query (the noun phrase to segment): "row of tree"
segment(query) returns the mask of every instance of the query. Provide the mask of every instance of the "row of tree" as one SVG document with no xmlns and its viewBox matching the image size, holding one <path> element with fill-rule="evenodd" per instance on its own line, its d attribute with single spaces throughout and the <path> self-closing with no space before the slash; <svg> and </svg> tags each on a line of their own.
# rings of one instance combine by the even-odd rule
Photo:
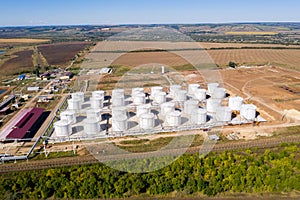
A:
<svg viewBox="0 0 300 200">
<path fill-rule="evenodd" d="M 300 191 L 300 161 L 296 159 L 300 154 L 300 148 L 295 145 L 289 145 L 280 149 L 282 150 L 274 152 L 267 150 L 263 153 L 255 153 L 250 150 L 246 150 L 242 152 L 224 152 L 220 154 L 212 154 L 200 159 L 198 155 L 184 155 L 170 165 L 160 170 L 153 172 L 140 174 L 121 172 L 110 168 L 102 164 L 85 165 L 56 168 L 38 171 L 21 172 L 1 175 L 0 180 L 0 195 L 5 199 L 43 199 L 51 197 L 58 198 L 105 198 L 126 197 L 143 194 L 154 195 L 164 195 L 176 191 L 187 195 L 196 193 L 200 193 L 211 196 L 227 192 L 241 192 L 254 193 L 267 192 L 271 193 L 276 192 L 289 192 L 295 190 Z"/>
</svg>

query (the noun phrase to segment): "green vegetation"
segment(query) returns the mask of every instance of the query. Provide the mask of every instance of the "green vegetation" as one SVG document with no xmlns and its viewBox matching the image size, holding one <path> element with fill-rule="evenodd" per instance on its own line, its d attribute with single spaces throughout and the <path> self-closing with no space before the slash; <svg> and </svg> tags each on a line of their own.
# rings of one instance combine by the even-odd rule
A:
<svg viewBox="0 0 300 200">
<path fill-rule="evenodd" d="M 122 76 L 127 73 L 127 72 L 131 70 L 131 67 L 127 66 L 115 65 L 108 67 L 111 68 L 113 73 L 113 76 Z"/>
<path fill-rule="evenodd" d="M 228 66 L 232 68 L 236 68 L 238 65 L 234 62 L 230 61 L 228 65 Z"/>
<path fill-rule="evenodd" d="M 132 152 L 150 152 L 158 150 L 167 145 L 175 138 L 171 137 L 167 137 L 163 138 L 164 137 L 153 140 L 149 141 L 150 140 L 144 139 L 137 140 L 123 141 L 122 140 L 121 145 L 117 145 L 121 148 L 127 151 Z"/>
<path fill-rule="evenodd" d="M 180 158 L 170 165 L 160 170 L 151 173 L 135 174 L 117 171 L 99 163 L 100 164 L 65 167 L 36 171 L 2 174 L 0 178 L 0 194 L 3 199 L 35 199 L 58 198 L 81 198 L 85 199 L 100 198 L 117 198 L 135 196 L 167 196 L 171 194 L 178 194 L 189 197 L 191 195 L 205 195 L 210 196 L 231 194 L 232 192 L 237 193 L 274 194 L 287 193 L 300 190 L 300 161 L 296 159 L 300 154 L 300 147 L 294 144 L 285 144 L 278 147 L 278 151 L 274 152 L 267 150 L 262 153 L 255 152 L 255 150 L 247 150 L 236 152 L 225 152 L 218 154 L 211 154 L 203 158 L 199 158 L 198 155 L 185 155 Z M 140 160 L 144 163 L 150 160 Z"/>
<path fill-rule="evenodd" d="M 74 151 L 63 151 L 61 152 L 51 152 L 48 154 L 47 159 L 56 158 L 66 157 L 70 157 L 77 156 L 77 154 L 74 154 Z M 33 153 L 30 157 L 30 159 L 37 160 L 42 160 L 46 158 L 45 154 L 41 154 Z"/>
<path fill-rule="evenodd" d="M 274 132 L 275 135 L 281 135 L 283 134 L 288 135 L 286 134 L 290 135 L 299 134 L 300 132 L 300 126 L 294 126 L 290 127 L 287 127 L 279 129 L 275 131 Z"/>
</svg>

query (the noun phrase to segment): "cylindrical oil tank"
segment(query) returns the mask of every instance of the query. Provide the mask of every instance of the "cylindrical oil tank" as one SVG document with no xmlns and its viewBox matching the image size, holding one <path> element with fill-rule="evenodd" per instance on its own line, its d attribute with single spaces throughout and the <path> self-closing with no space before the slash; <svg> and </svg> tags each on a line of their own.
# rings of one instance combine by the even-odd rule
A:
<svg viewBox="0 0 300 200">
<path fill-rule="evenodd" d="M 112 110 L 112 116 L 113 118 L 117 116 L 127 116 L 127 108 L 125 106 L 121 106 L 119 107 L 113 107 Z"/>
<path fill-rule="evenodd" d="M 105 91 L 99 90 L 97 91 L 93 91 L 92 93 L 92 97 L 96 98 L 100 98 L 104 100 L 104 95 L 105 97 L 104 92 Z"/>
<path fill-rule="evenodd" d="M 194 94 L 194 98 L 199 101 L 203 101 L 206 100 L 206 90 L 204 89 L 196 89 Z"/>
<path fill-rule="evenodd" d="M 198 103 L 199 105 L 199 102 L 195 100 L 187 100 L 189 101 L 185 101 L 184 104 L 184 108 L 183 110 L 185 114 L 191 115 L 193 113 L 191 112 L 199 108 Z"/>
<path fill-rule="evenodd" d="M 127 116 L 121 115 L 119 115 L 112 118 L 112 130 L 116 132 L 120 132 L 127 131 L 128 127 L 127 120 Z"/>
<path fill-rule="evenodd" d="M 124 96 L 125 94 L 125 90 L 123 89 L 116 89 L 112 90 L 112 98 L 115 96 Z"/>
<path fill-rule="evenodd" d="M 224 88 L 215 88 L 212 94 L 212 98 L 218 99 L 222 99 L 226 97 L 226 89 Z"/>
<path fill-rule="evenodd" d="M 234 96 L 236 97 L 229 97 L 229 106 L 232 110 L 236 111 L 240 111 L 241 109 L 242 104 L 243 106 L 243 98 L 238 96 Z"/>
<path fill-rule="evenodd" d="M 151 109 L 151 105 L 149 104 L 142 104 L 137 106 L 137 110 L 136 114 L 138 118 L 139 117 L 143 114 L 148 113 L 150 113 Z"/>
<path fill-rule="evenodd" d="M 144 89 L 142 88 L 132 88 L 132 94 L 131 94 L 133 98 L 136 94 L 144 93 Z"/>
<path fill-rule="evenodd" d="M 84 94 L 83 92 L 75 92 L 77 93 L 73 93 L 71 94 L 72 98 L 72 99 L 76 99 L 76 98 L 80 99 L 81 103 L 84 103 L 84 97 L 85 99 Z"/>
<path fill-rule="evenodd" d="M 206 108 L 208 112 L 212 113 L 216 113 L 217 109 L 221 106 L 221 100 L 217 99 L 208 99 L 206 103 Z"/>
<path fill-rule="evenodd" d="M 124 106 L 125 104 L 124 95 L 114 95 L 112 98 L 112 106 L 115 107 Z"/>
<path fill-rule="evenodd" d="M 182 86 L 180 85 L 171 85 L 170 88 L 170 96 L 171 94 L 174 98 L 177 93 L 177 91 L 178 91 L 182 89 Z"/>
<path fill-rule="evenodd" d="M 191 119 L 192 124 L 194 124 L 198 125 L 203 124 L 207 122 L 207 110 L 205 109 L 199 108 L 197 109 L 192 112 Z"/>
<path fill-rule="evenodd" d="M 165 103 L 166 101 L 166 93 L 164 92 L 159 92 L 157 93 L 156 93 L 154 97 L 154 101 L 159 104 Z"/>
<path fill-rule="evenodd" d="M 175 101 L 183 102 L 187 100 L 187 91 L 185 90 L 178 90 L 175 95 Z"/>
<path fill-rule="evenodd" d="M 241 117 L 245 119 L 250 121 L 254 121 L 256 117 L 256 111 L 257 107 L 255 105 L 251 104 L 243 104 L 241 107 L 240 113 Z"/>
<path fill-rule="evenodd" d="M 173 102 L 166 102 L 162 104 L 161 105 L 161 113 L 164 117 L 167 113 L 172 112 L 175 110 L 175 103 Z"/>
<path fill-rule="evenodd" d="M 96 96 L 98 97 L 91 97 L 90 100 L 91 108 L 97 109 L 99 108 L 103 108 L 103 98 Z"/>
<path fill-rule="evenodd" d="M 145 98 L 146 98 L 144 93 L 137 93 L 139 94 L 135 94 L 135 96 L 133 96 L 133 102 L 136 106 L 137 105 L 145 104 Z"/>
<path fill-rule="evenodd" d="M 72 133 L 71 124 L 66 120 L 61 120 L 54 123 L 55 132 L 57 137 L 67 137 L 71 135 Z"/>
<path fill-rule="evenodd" d="M 68 101 L 68 109 L 70 110 L 79 111 L 81 108 L 82 103 L 81 103 L 82 101 L 78 98 L 74 98 L 66 100 Z"/>
<path fill-rule="evenodd" d="M 155 124 L 155 115 L 152 113 L 145 113 L 141 115 L 140 114 L 139 122 L 140 128 L 147 130 L 154 128 Z"/>
<path fill-rule="evenodd" d="M 208 85 L 208 92 L 210 95 L 213 94 L 214 90 L 219 87 L 219 83 L 208 83 L 207 87 Z"/>
<path fill-rule="evenodd" d="M 163 88 L 164 87 L 158 86 L 153 86 L 155 87 L 151 87 L 151 96 L 154 97 L 156 93 L 161 92 L 162 92 Z"/>
<path fill-rule="evenodd" d="M 175 111 L 167 113 L 166 120 L 168 126 L 171 126 L 176 127 L 181 125 L 181 112 L 179 111 Z"/>
<path fill-rule="evenodd" d="M 88 109 L 86 112 L 87 118 L 94 118 L 98 120 L 99 121 L 101 121 L 102 117 L 101 119 L 101 111 L 103 110 L 99 109 Z"/>
<path fill-rule="evenodd" d="M 60 113 L 60 118 L 61 120 L 65 120 L 69 122 L 68 123 L 72 124 L 76 123 L 76 119 L 75 112 L 72 110 L 67 110 Z"/>
<path fill-rule="evenodd" d="M 216 112 L 216 120 L 220 122 L 230 122 L 232 117 L 232 112 L 231 108 L 227 107 L 219 107 Z"/>
<path fill-rule="evenodd" d="M 194 96 L 195 91 L 200 88 L 200 85 L 198 84 L 189 84 L 188 87 L 188 95 Z"/>
<path fill-rule="evenodd" d="M 84 133 L 86 133 L 88 135 L 94 135 L 99 133 L 101 129 L 100 130 L 100 125 L 98 119 L 94 118 L 87 118 L 83 120 L 84 129 Z"/>
</svg>

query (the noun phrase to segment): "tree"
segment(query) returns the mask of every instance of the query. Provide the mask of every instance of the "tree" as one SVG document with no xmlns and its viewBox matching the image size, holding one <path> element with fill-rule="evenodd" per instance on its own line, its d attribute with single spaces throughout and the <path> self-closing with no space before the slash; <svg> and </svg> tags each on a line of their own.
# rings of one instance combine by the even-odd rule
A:
<svg viewBox="0 0 300 200">
<path fill-rule="evenodd" d="M 228 66 L 232 68 L 236 68 L 237 66 L 238 65 L 234 62 L 230 61 L 228 65 Z"/>
</svg>

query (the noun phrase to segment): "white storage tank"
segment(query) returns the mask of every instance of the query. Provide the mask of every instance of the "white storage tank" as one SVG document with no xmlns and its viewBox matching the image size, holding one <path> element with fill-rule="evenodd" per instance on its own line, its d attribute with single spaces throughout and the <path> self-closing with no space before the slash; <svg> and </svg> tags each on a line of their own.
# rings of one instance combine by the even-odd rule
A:
<svg viewBox="0 0 300 200">
<path fill-rule="evenodd" d="M 166 101 L 166 93 L 164 92 L 159 92 L 157 93 L 156 93 L 154 97 L 154 101 L 159 104 L 165 103 Z"/>
<path fill-rule="evenodd" d="M 92 93 L 92 97 L 96 98 L 100 98 L 104 100 L 104 95 L 105 97 L 104 92 L 105 91 L 99 90 L 97 91 L 93 91 Z"/>
<path fill-rule="evenodd" d="M 141 115 L 140 114 L 139 122 L 140 128 L 147 130 L 152 129 L 154 128 L 155 124 L 155 115 L 152 113 L 145 113 Z"/>
<path fill-rule="evenodd" d="M 163 87 L 159 86 L 153 86 L 155 87 L 151 87 L 151 96 L 154 97 L 156 93 L 162 92 L 163 91 Z"/>
<path fill-rule="evenodd" d="M 243 106 L 243 98 L 238 96 L 234 96 L 236 97 L 229 97 L 229 106 L 232 110 L 236 111 L 240 111 L 241 109 L 242 104 Z"/>
<path fill-rule="evenodd" d="M 200 85 L 198 84 L 189 84 L 188 87 L 188 95 L 194 96 L 195 91 L 200 88 Z"/>
<path fill-rule="evenodd" d="M 91 108 L 97 109 L 99 108 L 103 108 L 103 98 L 96 96 L 98 97 L 91 97 L 90 100 Z"/>
<path fill-rule="evenodd" d="M 112 106 L 115 107 L 124 106 L 125 104 L 125 102 L 124 97 L 125 99 L 124 95 L 114 95 L 112 98 Z"/>
<path fill-rule="evenodd" d="M 138 118 L 139 117 L 143 114 L 148 113 L 150 113 L 151 109 L 151 105 L 149 104 L 142 104 L 137 106 L 137 110 L 136 114 Z"/>
<path fill-rule="evenodd" d="M 75 112 L 72 110 L 67 110 L 60 113 L 60 118 L 61 120 L 65 120 L 69 122 L 68 123 L 72 124 L 76 123 L 76 119 Z"/>
<path fill-rule="evenodd" d="M 74 99 L 79 99 L 81 103 L 84 103 L 84 97 L 85 99 L 84 94 L 83 92 L 75 92 L 77 93 L 72 93 L 71 95 L 73 100 Z"/>
<path fill-rule="evenodd" d="M 84 133 L 86 133 L 88 135 L 94 135 L 99 133 L 101 129 L 100 130 L 100 125 L 98 119 L 94 118 L 87 118 L 83 120 L 84 129 Z"/>
<path fill-rule="evenodd" d="M 128 127 L 127 120 L 127 116 L 122 115 L 118 115 L 112 118 L 112 130 L 116 132 L 122 132 L 127 131 Z"/>
<path fill-rule="evenodd" d="M 184 108 L 183 110 L 185 114 L 191 115 L 192 113 L 192 111 L 196 110 L 200 107 L 198 106 L 199 102 L 195 100 L 187 100 L 189 101 L 185 101 L 184 104 Z"/>
<path fill-rule="evenodd" d="M 216 120 L 220 122 L 230 122 L 232 118 L 232 112 L 231 108 L 227 107 L 220 107 L 217 109 L 216 116 Z"/>
<path fill-rule="evenodd" d="M 119 107 L 113 107 L 112 110 L 112 116 L 113 118 L 117 116 L 127 116 L 127 108 L 125 106 L 121 106 Z"/>
<path fill-rule="evenodd" d="M 171 85 L 170 88 L 170 96 L 171 94 L 174 98 L 175 96 L 176 95 L 178 91 L 182 89 L 182 86 L 180 85 Z"/>
<path fill-rule="evenodd" d="M 226 97 L 226 89 L 224 88 L 215 88 L 212 94 L 212 98 L 218 99 L 222 99 Z"/>
<path fill-rule="evenodd" d="M 175 101 L 183 102 L 187 100 L 187 91 L 183 90 L 178 90 L 175 95 Z"/>
<path fill-rule="evenodd" d="M 54 123 L 55 132 L 57 137 L 67 137 L 71 135 L 72 133 L 71 124 L 66 120 L 61 120 Z"/>
<path fill-rule="evenodd" d="M 74 98 L 66 100 L 68 101 L 68 109 L 70 110 L 79 111 L 81 108 L 82 103 L 81 103 L 82 101 L 78 98 Z"/>
<path fill-rule="evenodd" d="M 194 94 L 194 98 L 199 101 L 203 101 L 206 100 L 206 90 L 204 89 L 196 89 Z"/>
<path fill-rule="evenodd" d="M 164 117 L 167 113 L 175 111 L 175 103 L 173 102 L 167 102 L 162 104 L 161 105 L 161 113 Z"/>
<path fill-rule="evenodd" d="M 208 92 L 210 95 L 213 94 L 214 90 L 219 87 L 219 83 L 208 83 Z"/>
<path fill-rule="evenodd" d="M 200 125 L 206 123 L 207 121 L 207 110 L 205 109 L 199 108 L 195 110 L 192 113 L 191 120 L 192 124 Z"/>
<path fill-rule="evenodd" d="M 175 111 L 167 113 L 166 120 L 168 126 L 177 127 L 181 125 L 181 112 L 179 111 Z"/>
<path fill-rule="evenodd" d="M 137 93 L 139 94 L 135 94 L 135 96 L 133 96 L 133 102 L 136 106 L 137 105 L 145 104 L 145 98 L 146 98 L 144 93 Z"/>
<path fill-rule="evenodd" d="M 140 94 L 140 93 L 144 94 L 144 89 L 142 88 L 132 88 L 132 94 L 131 94 L 133 98 L 136 94 Z"/>
<path fill-rule="evenodd" d="M 101 116 L 101 111 L 103 110 L 99 109 L 88 109 L 86 112 L 87 118 L 94 118 L 98 120 L 99 121 L 101 121 L 102 117 Z"/>
<path fill-rule="evenodd" d="M 206 108 L 208 112 L 212 113 L 216 113 L 217 109 L 221 106 L 221 100 L 219 99 L 208 99 L 206 103 Z"/>
<path fill-rule="evenodd" d="M 251 104 L 243 104 L 241 107 L 240 113 L 241 117 L 245 119 L 250 121 L 254 121 L 256 117 L 256 111 L 257 107 L 255 105 Z"/>
<path fill-rule="evenodd" d="M 123 89 L 115 89 L 113 90 L 112 91 L 112 98 L 115 96 L 125 96 L 125 90 Z"/>
</svg>

